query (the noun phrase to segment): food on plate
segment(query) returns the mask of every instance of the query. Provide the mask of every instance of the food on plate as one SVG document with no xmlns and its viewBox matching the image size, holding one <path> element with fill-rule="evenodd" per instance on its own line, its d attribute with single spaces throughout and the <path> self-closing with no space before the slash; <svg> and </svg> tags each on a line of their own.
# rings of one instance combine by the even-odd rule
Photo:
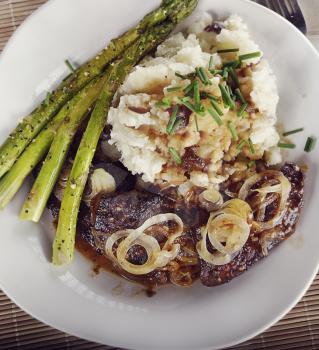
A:
<svg viewBox="0 0 319 350">
<path fill-rule="evenodd" d="M 170 283 L 183 287 L 190 286 L 198 279 L 204 286 L 214 286 L 228 282 L 268 255 L 270 250 L 294 233 L 303 203 L 304 174 L 297 164 L 285 162 L 285 150 L 296 147 L 288 138 L 304 129 L 300 128 L 282 133 L 278 131 L 276 110 L 279 99 L 275 76 L 261 49 L 255 42 L 242 18 L 234 14 L 219 22 L 205 12 L 184 31 L 171 34 L 176 25 L 191 13 L 197 5 L 197 1 L 164 0 L 159 8 L 147 15 L 138 25 L 110 43 L 103 51 L 77 70 L 66 60 L 73 73 L 31 115 L 20 124 L 0 149 L 2 160 L 0 167 L 0 207 L 6 207 L 32 169 L 36 179 L 21 211 L 20 219 L 38 221 L 47 205 L 57 224 L 52 261 L 55 266 L 72 262 L 75 247 L 98 266 L 152 289 Z M 308 137 L 305 147 L 307 153 L 315 147 L 315 138 Z"/>
</svg>

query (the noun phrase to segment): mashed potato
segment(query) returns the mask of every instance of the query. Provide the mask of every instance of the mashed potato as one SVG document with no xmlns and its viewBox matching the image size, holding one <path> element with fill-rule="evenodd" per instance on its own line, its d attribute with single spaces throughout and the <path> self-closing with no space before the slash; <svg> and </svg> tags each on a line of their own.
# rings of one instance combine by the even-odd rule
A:
<svg viewBox="0 0 319 350">
<path fill-rule="evenodd" d="M 171 134 L 166 131 L 175 106 L 181 103 L 181 99 L 186 96 L 182 90 L 191 83 L 191 75 L 197 67 L 220 69 L 224 63 L 235 59 L 240 55 L 260 51 L 258 45 L 252 40 L 246 24 L 235 14 L 222 23 L 220 32 L 204 30 L 214 22 L 210 15 L 205 13 L 202 18 L 190 27 L 186 36 L 182 33 L 175 34 L 158 47 L 155 56 L 145 58 L 129 75 L 119 91 L 119 104 L 109 110 L 108 121 L 112 126 L 110 144 L 114 144 L 121 154 L 121 161 L 134 174 L 141 174 L 144 181 L 182 183 L 189 181 L 195 185 L 204 187 L 217 186 L 224 181 L 235 171 L 250 161 L 264 158 L 270 165 L 282 161 L 277 146 L 279 136 L 275 127 L 278 96 L 275 78 L 266 60 L 260 57 L 256 57 L 243 61 L 238 76 L 241 92 L 249 104 L 245 117 L 238 117 L 237 110 L 231 110 L 223 101 L 219 84 L 223 84 L 223 77 L 219 74 L 208 74 L 210 83 L 206 85 L 199 81 L 201 91 L 214 97 L 222 111 L 221 124 L 213 118 L 209 111 L 212 107 L 208 98 L 203 98 L 201 102 L 204 108 L 204 112 L 199 115 L 184 107 L 180 107 L 178 114 L 180 124 Z M 217 53 L 218 50 L 238 48 L 240 52 Z"/>
</svg>

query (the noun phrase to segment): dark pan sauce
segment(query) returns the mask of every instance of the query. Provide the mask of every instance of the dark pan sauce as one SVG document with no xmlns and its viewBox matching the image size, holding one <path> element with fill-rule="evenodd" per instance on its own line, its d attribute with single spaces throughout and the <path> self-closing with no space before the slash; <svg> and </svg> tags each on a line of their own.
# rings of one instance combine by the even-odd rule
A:
<svg viewBox="0 0 319 350">
<path fill-rule="evenodd" d="M 103 269 L 142 286 L 147 296 L 153 296 L 157 288 L 171 283 L 181 286 L 190 286 L 198 278 L 204 286 L 212 286 L 225 283 L 241 274 L 264 257 L 264 247 L 270 250 L 283 241 L 293 233 L 303 204 L 303 195 L 304 177 L 303 173 L 297 165 L 287 162 L 280 170 L 288 178 L 292 187 L 287 204 L 287 211 L 281 222 L 270 230 L 261 231 L 252 229 L 249 240 L 240 252 L 231 263 L 220 266 L 215 266 L 205 262 L 197 256 L 196 251 L 196 244 L 200 238 L 200 228 L 207 222 L 209 213 L 199 207 L 197 202 L 198 192 L 186 202 L 180 202 L 175 188 L 169 187 L 160 193 L 146 192 L 142 190 L 125 191 L 111 195 L 99 195 L 94 198 L 93 202 L 97 201 L 97 205 L 86 206 L 83 202 L 80 207 L 76 239 L 76 247 L 79 252 L 93 263 L 93 270 L 96 275 Z M 178 241 L 181 247 L 180 255 L 168 265 L 145 275 L 133 275 L 123 270 L 104 255 L 103 249 L 107 237 L 114 232 L 129 227 L 133 229 L 138 227 L 149 218 L 160 213 L 166 213 L 173 212 L 180 216 L 185 226 L 185 231 Z M 60 203 L 56 197 L 51 196 L 48 206 L 56 223 L 58 218 Z M 132 254 L 142 259 L 144 252 L 136 249 Z M 231 190 L 238 190 L 241 186 L 233 186 L 233 182 L 229 181 L 228 185 Z M 272 207 L 271 210 L 266 212 L 267 217 L 272 217 L 275 211 Z M 188 262 L 194 259 L 194 253 L 196 257 L 195 263 Z M 274 201 L 278 207 L 278 200 Z"/>
<path fill-rule="evenodd" d="M 115 268 L 111 261 L 103 255 L 98 253 L 89 243 L 78 234 L 76 237 L 76 249 L 88 260 L 94 264 L 92 270 L 96 276 L 99 274 L 102 269 L 118 276 L 119 274 L 119 270 Z M 129 281 L 138 283 L 139 285 L 143 287 L 142 291 L 147 295 L 145 296 L 151 297 L 155 295 L 156 293 L 155 287 L 151 285 L 146 285 L 141 282 L 133 281 L 124 274 L 120 274 L 123 278 L 130 280 Z"/>
</svg>

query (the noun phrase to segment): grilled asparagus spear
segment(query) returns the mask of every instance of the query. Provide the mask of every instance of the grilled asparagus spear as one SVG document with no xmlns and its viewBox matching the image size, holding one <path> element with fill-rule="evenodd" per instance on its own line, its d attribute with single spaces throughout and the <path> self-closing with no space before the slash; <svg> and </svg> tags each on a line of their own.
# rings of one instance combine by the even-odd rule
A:
<svg viewBox="0 0 319 350">
<path fill-rule="evenodd" d="M 171 0 L 169 1 L 165 0 L 160 7 L 144 17 L 139 24 L 116 39 L 112 40 L 109 45 L 96 56 L 87 63 L 78 69 L 55 90 L 47 101 L 45 101 L 19 124 L 5 141 L 0 148 L 0 178 L 8 171 L 27 146 L 32 140 L 67 101 L 71 99 L 77 92 L 103 71 L 108 64 L 119 56 L 123 52 L 145 32 L 149 28 L 169 18 L 171 22 L 176 24 L 182 19 L 181 12 L 185 12 L 188 7 L 188 2 L 193 2 L 196 0 Z"/>
<path fill-rule="evenodd" d="M 95 152 L 95 149 L 107 118 L 107 114 L 114 94 L 117 89 L 131 69 L 140 59 L 145 53 L 154 47 L 159 43 L 159 39 L 150 33 L 126 51 L 125 57 L 114 65 L 109 71 L 109 75 L 98 100 L 76 155 L 64 194 L 60 210 L 58 225 L 53 247 L 53 256 L 52 261 L 54 265 L 62 265 L 71 262 L 73 258 L 75 241 L 76 228 L 78 212 L 82 195 L 87 179 L 91 162 Z M 168 32 L 173 28 L 171 23 L 168 28 Z"/>
<path fill-rule="evenodd" d="M 56 180 L 59 175 L 68 151 L 71 142 L 79 126 L 84 119 L 88 110 L 97 99 L 107 77 L 108 76 L 104 75 L 96 78 L 85 87 L 71 102 L 73 108 L 62 122 L 57 131 L 39 174 L 24 204 L 19 217 L 24 220 L 30 220 L 38 222 L 41 216 L 46 204 L 55 184 Z"/>
<path fill-rule="evenodd" d="M 25 179 L 30 173 L 34 167 L 38 164 L 47 152 L 61 123 L 66 119 L 70 117 L 70 112 L 74 113 L 76 112 L 84 115 L 94 99 L 97 99 L 102 87 L 103 81 L 96 83 L 94 81 L 84 88 L 72 99 L 66 103 L 58 113 L 45 127 L 35 139 L 30 144 L 18 159 L 10 170 L 0 181 L 0 209 L 3 209 L 11 200 L 23 183 Z"/>
<path fill-rule="evenodd" d="M 20 215 L 20 219 L 31 220 L 37 222 L 40 218 L 59 175 L 71 144 L 75 133 L 83 119 L 84 111 L 76 107 L 70 114 L 68 118 L 63 122 L 59 128 L 39 174 L 26 201 L 25 202 Z M 130 52 L 134 50 L 140 54 L 133 57 L 142 57 L 142 53 L 147 53 L 155 44 L 161 42 L 172 30 L 175 25 L 171 22 L 167 22 L 152 28 L 138 40 L 126 51 L 125 56 L 120 62 L 128 60 L 127 56 L 131 56 Z M 119 86 L 119 81 L 124 81 L 123 74 L 119 75 L 123 80 L 115 79 L 114 72 L 119 63 L 112 63 L 106 72 L 103 79 L 108 83 L 111 98 Z M 93 100 L 86 104 L 90 105 L 95 101 Z M 125 66 L 121 65 L 123 71 Z M 81 100 L 79 104 L 84 103 Z"/>
</svg>

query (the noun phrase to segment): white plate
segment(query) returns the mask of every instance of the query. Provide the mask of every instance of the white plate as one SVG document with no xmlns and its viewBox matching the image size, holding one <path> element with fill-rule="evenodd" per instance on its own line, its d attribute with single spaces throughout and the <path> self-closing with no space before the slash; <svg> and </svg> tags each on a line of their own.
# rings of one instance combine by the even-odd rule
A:
<svg viewBox="0 0 319 350">
<path fill-rule="evenodd" d="M 291 153 L 292 159 L 309 164 L 310 170 L 307 174 L 305 208 L 296 234 L 248 272 L 227 285 L 209 289 L 198 284 L 190 289 L 164 288 L 153 298 L 147 298 L 143 295 L 133 295 L 137 288 L 127 283 L 118 284 L 120 279 L 105 272 L 94 278 L 90 273 L 91 265 L 78 255 L 68 271 L 54 270 L 49 263 L 50 249 L 50 238 L 43 226 L 20 222 L 16 216 L 26 191 L 26 187 L 22 190 L 9 208 L 0 214 L 0 277 L 1 287 L 17 304 L 35 317 L 56 328 L 83 338 L 115 346 L 140 349 L 215 349 L 236 344 L 258 334 L 277 321 L 294 306 L 309 286 L 317 270 L 319 260 L 318 209 L 319 201 L 317 168 L 319 147 L 309 155 L 302 151 L 306 136 L 312 134 L 319 135 L 318 95 L 319 58 L 313 47 L 303 35 L 285 20 L 260 6 L 244 0 L 201 0 L 199 7 L 193 18 L 202 10 L 210 10 L 222 17 L 236 11 L 247 21 L 256 40 L 261 46 L 277 75 L 281 99 L 278 113 L 288 129 L 305 126 L 305 132 L 292 137 L 299 147 Z M 68 72 L 63 62 L 67 58 L 80 63 L 85 61 L 106 43 L 132 25 L 143 15 L 160 2 L 153 0 L 55 0 L 49 2 L 27 20 L 16 33 L 1 56 L 0 71 L 1 140 L 14 127 L 19 118 L 31 110 L 46 95 L 46 90 L 54 85 L 56 81 Z"/>
</svg>

